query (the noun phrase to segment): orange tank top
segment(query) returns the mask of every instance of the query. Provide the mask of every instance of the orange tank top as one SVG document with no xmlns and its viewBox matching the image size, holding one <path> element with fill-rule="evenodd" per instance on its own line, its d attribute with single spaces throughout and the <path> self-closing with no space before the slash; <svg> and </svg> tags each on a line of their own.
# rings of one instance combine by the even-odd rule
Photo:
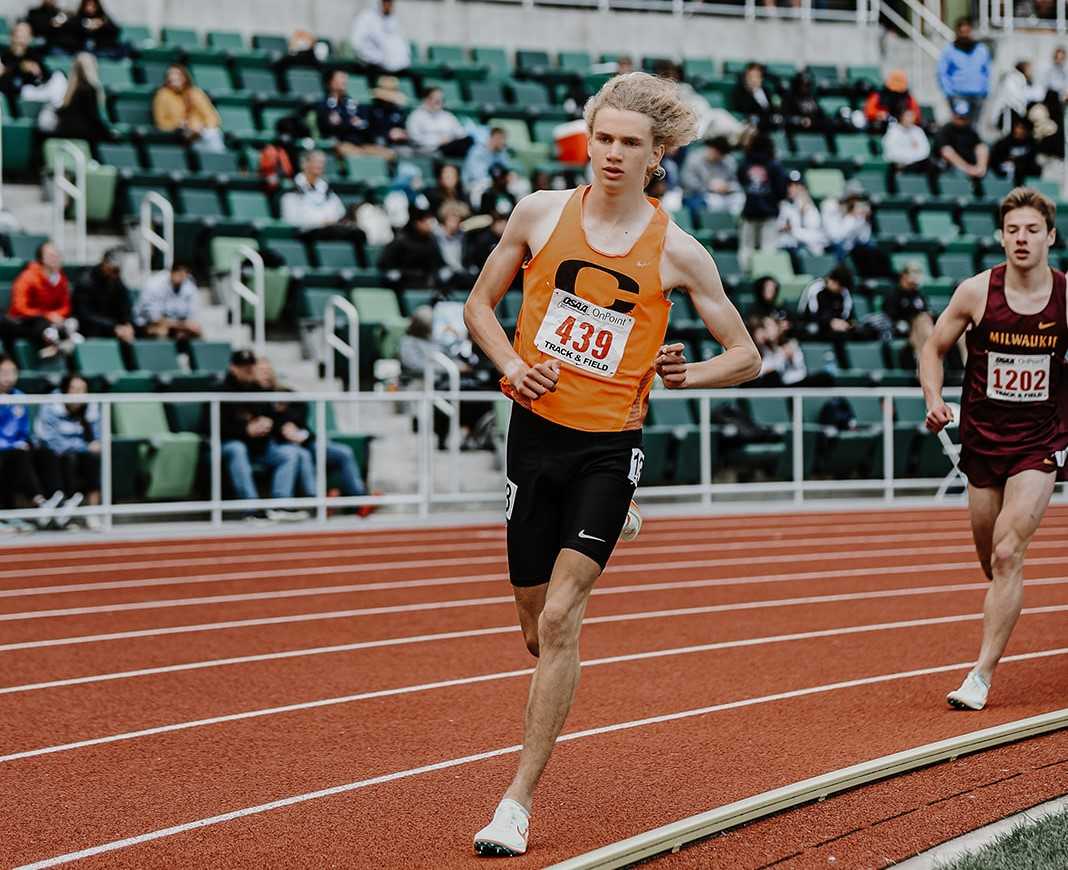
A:
<svg viewBox="0 0 1068 870">
<path fill-rule="evenodd" d="M 582 186 L 570 197 L 547 243 L 524 267 L 523 298 L 513 347 L 528 366 L 553 358 L 560 360 L 560 375 L 556 390 L 531 401 L 519 395 L 505 377 L 501 382 L 502 390 L 513 399 L 540 416 L 567 427 L 585 431 L 617 431 L 640 428 L 645 418 L 657 351 L 663 342 L 671 306 L 660 283 L 660 265 L 669 219 L 655 198 L 648 200 L 657 208 L 645 230 L 626 255 L 607 255 L 596 250 L 587 242 L 582 223 L 582 207 L 589 186 Z"/>
</svg>

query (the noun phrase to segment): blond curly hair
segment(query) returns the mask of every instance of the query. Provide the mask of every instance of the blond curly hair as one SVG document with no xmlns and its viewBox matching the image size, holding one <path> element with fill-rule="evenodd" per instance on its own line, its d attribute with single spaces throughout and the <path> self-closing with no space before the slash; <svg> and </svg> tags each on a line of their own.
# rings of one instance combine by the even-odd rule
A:
<svg viewBox="0 0 1068 870">
<path fill-rule="evenodd" d="M 599 91 L 586 102 L 584 109 L 584 118 L 591 136 L 596 115 L 601 108 L 610 107 L 622 111 L 633 111 L 647 116 L 651 121 L 654 146 L 662 145 L 668 150 L 692 142 L 698 136 L 698 122 L 696 114 L 683 100 L 678 84 L 672 80 L 640 72 L 631 72 L 614 77 L 603 85 Z"/>
</svg>

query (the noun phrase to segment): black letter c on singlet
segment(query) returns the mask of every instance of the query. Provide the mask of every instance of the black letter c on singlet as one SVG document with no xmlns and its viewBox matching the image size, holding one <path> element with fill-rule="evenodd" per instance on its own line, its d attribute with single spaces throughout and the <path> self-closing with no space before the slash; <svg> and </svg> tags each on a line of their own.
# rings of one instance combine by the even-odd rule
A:
<svg viewBox="0 0 1068 870">
<path fill-rule="evenodd" d="M 579 295 L 575 289 L 578 275 L 583 269 L 590 268 L 609 274 L 616 280 L 619 292 L 640 296 L 640 288 L 638 284 L 632 277 L 591 262 L 579 260 L 565 260 L 560 263 L 555 278 L 555 287 L 575 295 Z M 625 314 L 634 309 L 637 300 L 629 301 L 617 298 L 608 309 Z"/>
</svg>

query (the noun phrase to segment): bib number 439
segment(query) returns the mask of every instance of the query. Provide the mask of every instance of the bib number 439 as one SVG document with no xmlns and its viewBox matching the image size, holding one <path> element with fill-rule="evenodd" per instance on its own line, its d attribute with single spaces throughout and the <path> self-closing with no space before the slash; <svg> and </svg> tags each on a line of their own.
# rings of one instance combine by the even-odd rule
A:
<svg viewBox="0 0 1068 870">
<path fill-rule="evenodd" d="M 595 325 L 583 320 L 578 320 L 573 316 L 568 316 L 555 331 L 555 335 L 560 339 L 561 345 L 569 346 L 579 353 L 588 353 L 595 359 L 602 360 L 606 358 L 611 349 L 613 341 L 613 333 L 606 329 L 598 329 Z"/>
</svg>

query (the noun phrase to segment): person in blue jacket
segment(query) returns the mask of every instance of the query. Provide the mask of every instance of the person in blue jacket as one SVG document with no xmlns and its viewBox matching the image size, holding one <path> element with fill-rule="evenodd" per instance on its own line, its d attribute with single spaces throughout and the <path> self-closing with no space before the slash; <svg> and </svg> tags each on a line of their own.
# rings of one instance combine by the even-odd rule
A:
<svg viewBox="0 0 1068 870">
<path fill-rule="evenodd" d="M 50 497 L 46 497 L 35 469 L 31 438 L 29 412 L 27 406 L 18 404 L 0 404 L 0 479 L 6 482 L 0 489 L 0 507 L 9 509 L 15 507 L 14 499 L 17 495 L 25 498 L 41 511 L 41 519 L 38 523 L 42 528 L 48 523 L 50 514 L 59 504 L 62 499 L 62 492 L 57 491 Z M 8 356 L 0 355 L 0 395 L 23 395 L 17 388 L 19 371 L 15 361 Z M 25 523 L 9 520 L 3 527 L 9 530 L 18 530 L 25 527 Z"/>
<path fill-rule="evenodd" d="M 42 405 L 34 427 L 35 436 L 44 449 L 39 454 L 41 476 L 46 482 L 46 488 L 54 488 L 62 492 L 66 498 L 56 517 L 56 525 L 65 525 L 71 511 L 85 501 L 90 505 L 99 504 L 101 472 L 100 413 L 98 404 L 87 403 L 80 397 L 88 392 L 87 381 L 79 374 L 66 374 L 60 383 L 60 391 L 66 401 Z"/>
<path fill-rule="evenodd" d="M 974 123 L 978 121 L 982 106 L 990 91 L 991 57 L 988 47 L 973 38 L 973 23 L 970 18 L 962 17 L 955 23 L 956 39 L 944 48 L 938 63 L 938 78 L 942 90 L 951 106 L 962 100 L 968 103 L 970 111 L 968 118 Z"/>
</svg>

